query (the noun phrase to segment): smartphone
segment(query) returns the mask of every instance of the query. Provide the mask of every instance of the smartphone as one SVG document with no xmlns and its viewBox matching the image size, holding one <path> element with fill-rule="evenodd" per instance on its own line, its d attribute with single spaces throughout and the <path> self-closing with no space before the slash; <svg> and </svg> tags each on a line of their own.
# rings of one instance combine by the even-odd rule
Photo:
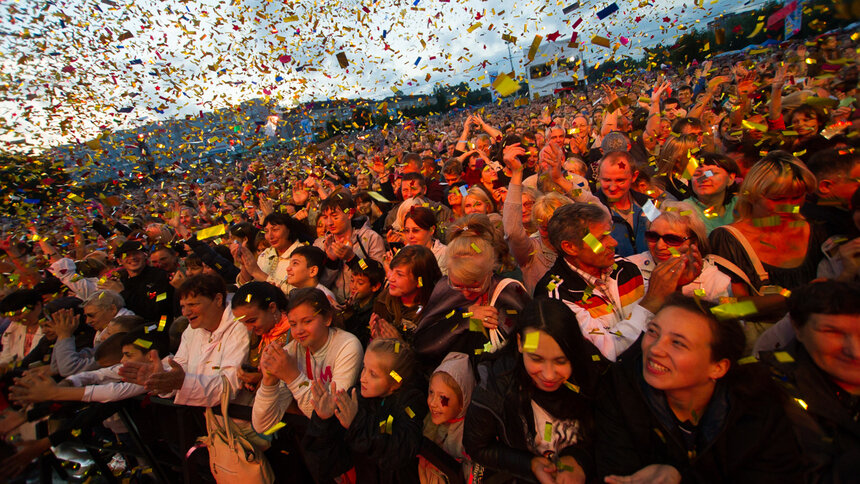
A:
<svg viewBox="0 0 860 484">
<path fill-rule="evenodd" d="M 259 372 L 258 368 L 249 364 L 245 363 L 244 362 L 241 366 L 242 370 L 249 373 L 254 373 Z"/>
</svg>

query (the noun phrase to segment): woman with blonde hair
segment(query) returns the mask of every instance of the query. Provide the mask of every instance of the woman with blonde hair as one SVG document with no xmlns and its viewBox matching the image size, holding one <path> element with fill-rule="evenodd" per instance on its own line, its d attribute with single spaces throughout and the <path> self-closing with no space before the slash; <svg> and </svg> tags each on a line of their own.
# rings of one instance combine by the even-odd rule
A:
<svg viewBox="0 0 860 484">
<path fill-rule="evenodd" d="M 688 257 L 687 274 L 682 275 L 675 289 L 687 296 L 694 296 L 716 303 L 723 297 L 728 297 L 731 293 L 731 278 L 720 271 L 709 255 L 710 247 L 704 222 L 700 219 L 693 206 L 686 202 L 666 202 L 660 204 L 661 214 L 649 222 L 645 235 L 648 251 L 626 258 L 638 266 L 643 277 L 646 290 L 652 272 L 657 265 L 667 261 L 674 257 Z"/>
<path fill-rule="evenodd" d="M 750 169 L 740 187 L 736 208 L 738 215 L 734 223 L 713 229 L 709 239 L 714 253 L 732 262 L 739 269 L 732 271 L 732 293 L 736 296 L 757 296 L 753 299 L 760 315 L 769 315 L 778 319 L 786 312 L 785 297 L 779 293 L 783 288 L 791 290 L 809 282 L 816 277 L 816 268 L 822 257 L 820 248 L 825 236 L 820 229 L 808 223 L 800 213 L 806 195 L 814 190 L 817 184 L 814 176 L 799 159 L 784 151 L 772 151 Z"/>
<path fill-rule="evenodd" d="M 688 180 L 692 175 L 692 171 L 684 178 L 684 173 L 691 160 L 695 157 L 700 145 L 697 134 L 687 134 L 686 135 L 670 136 L 663 145 L 658 158 L 657 169 L 657 175 L 654 179 L 656 185 L 666 193 L 669 197 L 679 201 L 690 197 L 692 193 Z"/>
<path fill-rule="evenodd" d="M 414 338 L 414 346 L 428 368 L 435 368 L 450 351 L 457 351 L 472 355 L 495 351 L 514 330 L 515 315 L 531 299 L 523 285 L 516 280 L 499 276 L 493 271 L 499 264 L 497 248 L 505 249 L 504 241 L 499 239 L 486 216 L 474 215 L 457 221 L 450 229 L 450 238 L 447 251 L 448 259 L 448 275 L 439 280 L 419 317 Z"/>
</svg>

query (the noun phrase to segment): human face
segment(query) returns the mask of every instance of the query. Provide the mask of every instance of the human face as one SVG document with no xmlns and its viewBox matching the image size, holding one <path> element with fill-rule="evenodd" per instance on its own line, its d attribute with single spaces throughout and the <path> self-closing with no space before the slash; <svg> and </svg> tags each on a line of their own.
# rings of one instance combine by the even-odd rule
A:
<svg viewBox="0 0 860 484">
<path fill-rule="evenodd" d="M 703 315 L 673 306 L 669 306 L 659 311 L 655 317 L 647 326 L 642 340 L 643 364 L 643 376 L 646 382 L 655 389 L 671 392 L 689 391 L 712 386 L 715 380 L 723 376 L 728 368 L 725 362 L 712 362 L 711 349 L 712 336 L 709 322 Z"/>
<path fill-rule="evenodd" d="M 289 248 L 289 229 L 283 225 L 268 223 L 264 228 L 264 232 L 265 238 L 271 247 L 274 247 L 279 253 Z"/>
<path fill-rule="evenodd" d="M 610 163 L 606 162 L 601 165 L 599 173 L 599 181 L 601 189 L 606 196 L 609 202 L 616 202 L 627 197 L 632 183 L 632 168 L 626 160 L 622 160 L 615 163 Z"/>
<path fill-rule="evenodd" d="M 416 294 L 419 288 L 417 279 L 412 270 L 410 265 L 403 264 L 391 268 L 388 274 L 389 294 L 395 297 L 408 297 Z"/>
<path fill-rule="evenodd" d="M 480 199 L 472 195 L 465 196 L 464 207 L 464 213 L 467 214 L 479 213 L 480 214 L 486 214 L 490 213 L 490 207 Z"/>
<path fill-rule="evenodd" d="M 424 229 L 418 226 L 413 219 L 407 218 L 404 224 L 403 234 L 408 245 L 422 245 L 426 247 L 431 247 L 435 230 L 434 226 L 429 229 Z"/>
<path fill-rule="evenodd" d="M 85 323 L 97 331 L 104 329 L 110 322 L 113 317 L 117 314 L 117 309 L 113 306 L 103 307 L 93 304 L 91 304 L 84 307 Z"/>
<path fill-rule="evenodd" d="M 589 137 L 590 131 L 587 119 L 581 116 L 577 116 L 574 120 L 573 134 L 572 135 L 575 140 L 581 140 Z"/>
<path fill-rule="evenodd" d="M 362 274 L 353 273 L 351 277 L 350 288 L 350 293 L 352 301 L 364 301 L 371 297 L 373 293 L 379 286 L 378 283 L 375 288 L 368 277 Z"/>
<path fill-rule="evenodd" d="M 128 271 L 130 275 L 135 275 L 140 273 L 146 266 L 147 259 L 146 254 L 140 251 L 131 251 L 123 254 L 120 262 L 123 268 L 124 268 Z"/>
<path fill-rule="evenodd" d="M 689 106 L 692 99 L 692 91 L 688 89 L 682 89 L 678 91 L 678 99 L 683 106 Z"/>
<path fill-rule="evenodd" d="M 302 347 L 308 349 L 312 352 L 315 352 L 324 346 L 328 339 L 331 321 L 331 317 L 325 317 L 318 311 L 312 307 L 310 303 L 304 303 L 293 309 L 288 313 L 288 317 L 290 324 L 292 337 L 297 340 Z"/>
<path fill-rule="evenodd" d="M 401 385 L 393 379 L 390 375 L 393 364 L 393 356 L 380 353 L 376 351 L 367 351 L 364 356 L 363 365 L 360 376 L 360 387 L 361 393 L 364 398 L 369 398 L 384 397 L 389 395 Z"/>
<path fill-rule="evenodd" d="M 214 331 L 219 325 L 224 309 L 224 303 L 223 296 L 219 294 L 213 299 L 199 295 L 188 295 L 180 300 L 180 304 L 182 315 L 188 319 L 190 327 L 194 329 L 201 328 L 210 331 Z"/>
<path fill-rule="evenodd" d="M 470 280 L 460 279 L 453 275 L 449 274 L 449 286 L 453 289 L 458 291 L 467 299 L 471 301 L 477 300 L 479 298 L 488 291 L 491 279 L 491 274 L 487 274 L 482 280 Z"/>
<path fill-rule="evenodd" d="M 565 131 L 560 128 L 552 128 L 550 131 L 550 136 L 549 141 L 557 146 L 563 146 L 565 139 Z"/>
<path fill-rule="evenodd" d="M 678 115 L 677 111 L 679 107 L 677 103 L 670 103 L 664 105 L 664 111 L 666 119 L 671 120 L 675 120 Z"/>
<path fill-rule="evenodd" d="M 733 184 L 735 179 L 735 175 L 729 173 L 724 169 L 715 165 L 702 165 L 697 167 L 693 175 L 692 186 L 694 193 L 699 197 L 708 197 L 719 194 L 723 194 L 727 188 Z"/>
<path fill-rule="evenodd" d="M 189 277 L 201 274 L 204 272 L 204 267 L 200 265 L 190 265 L 186 266 L 186 275 Z"/>
<path fill-rule="evenodd" d="M 663 217 L 659 217 L 650 225 L 649 232 L 654 232 L 662 236 L 673 235 L 685 239 L 689 237 L 688 229 L 684 225 L 672 224 Z M 678 250 L 682 247 L 689 247 L 691 240 L 685 240 L 680 246 L 676 245 L 668 245 L 663 237 L 656 241 L 646 240 L 650 252 L 655 262 L 662 262 L 667 260 L 673 256 L 670 251 L 670 247 L 674 248 Z"/>
<path fill-rule="evenodd" d="M 354 210 L 350 209 L 346 213 L 341 210 L 330 210 L 325 213 L 325 225 L 326 231 L 336 235 L 342 235 L 347 233 L 350 227 L 351 220 L 354 214 Z"/>
<path fill-rule="evenodd" d="M 146 354 L 133 344 L 127 345 L 122 345 L 122 356 L 120 362 L 124 364 L 129 362 L 133 362 L 144 363 L 147 361 Z"/>
<path fill-rule="evenodd" d="M 422 196 L 424 193 L 424 189 L 417 180 L 407 180 L 402 183 L 401 189 L 401 193 L 404 200 L 410 198 L 418 196 Z"/>
<path fill-rule="evenodd" d="M 179 219 L 180 223 L 186 227 L 194 227 L 194 220 L 192 212 L 189 210 L 181 210 Z"/>
<path fill-rule="evenodd" d="M 233 308 L 234 317 L 242 323 L 250 331 L 259 336 L 265 335 L 277 324 L 279 317 L 279 312 L 274 303 L 270 303 L 268 307 L 264 308 L 260 308 L 257 304 L 249 303 Z"/>
<path fill-rule="evenodd" d="M 530 377 L 534 385 L 540 390 L 547 392 L 557 391 L 572 374 L 572 365 L 553 337 L 543 331 L 527 328 L 522 336 L 518 335 L 518 349 L 522 354 L 523 362 L 526 372 Z M 527 341 L 531 333 L 538 333 L 538 341 L 537 348 L 527 350 L 523 348 L 523 336 Z"/>
<path fill-rule="evenodd" d="M 307 259 L 301 255 L 295 254 L 290 257 L 289 264 L 287 268 L 287 283 L 296 287 L 309 287 L 315 285 L 314 280 L 318 271 L 318 267 L 309 267 L 307 263 Z"/>
<path fill-rule="evenodd" d="M 461 175 L 457 174 L 443 173 L 443 176 L 446 181 L 447 185 L 453 185 L 461 181 Z"/>
<path fill-rule="evenodd" d="M 371 216 L 372 211 L 372 202 L 370 201 L 357 202 L 357 211 L 359 215 Z"/>
<path fill-rule="evenodd" d="M 170 273 L 175 272 L 178 268 L 178 259 L 176 256 L 172 255 L 166 250 L 157 250 L 150 255 L 150 263 L 152 266 Z"/>
<path fill-rule="evenodd" d="M 661 139 L 667 139 L 671 134 L 671 128 L 672 124 L 670 120 L 663 118 L 665 119 L 661 119 L 660 124 L 658 137 Z"/>
<path fill-rule="evenodd" d="M 603 247 L 596 252 L 594 249 L 583 240 L 579 241 L 574 241 L 576 254 L 574 256 L 576 266 L 585 271 L 591 274 L 595 274 L 603 272 L 614 264 L 615 248 L 618 244 L 611 235 L 611 223 L 608 221 L 589 224 L 589 232 L 594 238 L 601 243 Z"/>
<path fill-rule="evenodd" d="M 532 212 L 535 202 L 534 198 L 529 194 L 523 193 L 521 200 L 522 206 L 522 221 L 525 226 L 531 223 Z"/>
<path fill-rule="evenodd" d="M 846 174 L 839 174 L 831 178 L 828 188 L 828 195 L 834 199 L 838 200 L 847 206 L 853 194 L 860 186 L 860 163 L 855 163 L 852 169 Z"/>
<path fill-rule="evenodd" d="M 431 420 L 434 424 L 439 425 L 457 418 L 462 410 L 462 402 L 456 391 L 448 385 L 440 373 L 435 373 L 430 380 L 427 403 Z"/>
<path fill-rule="evenodd" d="M 856 315 L 834 314 L 812 314 L 804 327 L 796 328 L 797 337 L 819 368 L 829 375 L 835 383 L 853 395 L 860 395 L 860 318 Z"/>
<path fill-rule="evenodd" d="M 370 190 L 370 178 L 368 174 L 363 173 L 356 176 L 356 184 L 359 190 Z"/>
<path fill-rule="evenodd" d="M 794 129 L 798 134 L 800 138 L 805 138 L 814 136 L 818 133 L 820 126 L 816 117 L 807 115 L 806 113 L 797 113 L 792 118 L 792 125 Z"/>
<path fill-rule="evenodd" d="M 489 166 L 485 166 L 482 170 L 481 179 L 481 183 L 485 185 L 490 185 L 498 179 L 498 175 L 495 170 L 494 170 Z"/>
</svg>

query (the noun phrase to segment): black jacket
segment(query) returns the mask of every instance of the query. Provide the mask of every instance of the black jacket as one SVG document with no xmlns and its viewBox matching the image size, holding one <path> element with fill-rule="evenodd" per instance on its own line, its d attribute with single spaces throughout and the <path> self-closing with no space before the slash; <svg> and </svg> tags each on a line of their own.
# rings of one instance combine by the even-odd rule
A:
<svg viewBox="0 0 860 484">
<path fill-rule="evenodd" d="M 128 277 L 127 273 L 123 270 L 121 279 L 124 289 L 121 294 L 125 302 L 125 307 L 137 315 L 143 317 L 148 322 L 158 322 L 162 316 L 167 316 L 168 323 L 172 322 L 174 315 L 174 288 L 170 285 L 166 271 L 147 265 L 140 274 L 134 277 Z"/>
<path fill-rule="evenodd" d="M 772 368 L 775 379 L 784 386 L 792 397 L 806 403 L 806 411 L 796 400 L 788 401 L 788 414 L 791 419 L 808 467 L 807 483 L 847 483 L 860 481 L 860 397 L 853 397 L 838 388 L 823 371 L 818 368 L 803 346 L 797 343 L 783 350 L 792 356 L 793 361 L 779 362 L 775 356 L 775 352 L 760 353 L 760 359 Z"/>
<path fill-rule="evenodd" d="M 648 386 L 643 380 L 641 345 L 637 342 L 623 355 L 602 381 L 595 407 L 595 424 L 597 428 L 596 457 L 599 476 L 615 475 L 628 476 L 651 464 L 664 464 L 673 466 L 681 473 L 683 483 L 803 483 L 800 450 L 793 436 L 791 426 L 779 398 L 761 391 L 761 397 L 741 395 L 739 390 L 720 380 L 709 405 L 699 423 L 696 449 L 690 452 L 662 393 Z"/>
<path fill-rule="evenodd" d="M 531 469 L 531 459 L 537 456 L 530 448 L 529 444 L 537 433 L 535 428 L 534 415 L 528 391 L 518 373 L 514 352 L 510 352 L 504 357 L 484 363 L 479 368 L 479 382 L 474 391 L 471 404 L 467 412 L 464 429 L 463 442 L 467 454 L 476 462 L 492 470 L 500 471 L 533 483 L 535 479 Z M 565 388 L 556 391 L 573 406 L 579 407 L 579 435 L 576 443 L 559 451 L 560 456 L 573 456 L 584 469 L 590 482 L 594 474 L 592 446 L 594 437 L 591 401 L 584 393 L 575 393 Z"/>
<path fill-rule="evenodd" d="M 348 429 L 344 429 L 335 416 L 323 421 L 314 413 L 303 441 L 308 467 L 318 482 L 327 482 L 355 467 L 356 479 L 358 483 L 418 483 L 418 455 L 422 442 L 423 420 L 427 413 L 426 397 L 420 389 L 420 384 L 416 382 L 401 388 L 389 397 L 365 399 L 357 388 L 359 411 Z M 392 419 L 389 434 L 386 430 L 386 423 L 390 415 Z"/>
</svg>

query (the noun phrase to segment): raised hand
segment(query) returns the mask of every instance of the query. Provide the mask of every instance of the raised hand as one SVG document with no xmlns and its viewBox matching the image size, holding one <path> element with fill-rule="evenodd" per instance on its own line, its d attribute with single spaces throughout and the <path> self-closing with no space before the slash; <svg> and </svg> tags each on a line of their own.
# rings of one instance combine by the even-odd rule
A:
<svg viewBox="0 0 860 484">
<path fill-rule="evenodd" d="M 336 409 L 336 400 L 335 396 L 337 393 L 336 383 L 332 381 L 329 389 L 321 380 L 314 380 L 311 384 L 311 391 L 314 410 L 318 417 L 324 420 L 331 418 L 334 414 Z"/>
<path fill-rule="evenodd" d="M 358 409 L 358 402 L 356 390 L 357 389 L 353 388 L 351 394 L 347 394 L 344 390 L 337 393 L 335 414 L 341 424 L 344 428 L 348 429 L 356 416 Z"/>
</svg>

